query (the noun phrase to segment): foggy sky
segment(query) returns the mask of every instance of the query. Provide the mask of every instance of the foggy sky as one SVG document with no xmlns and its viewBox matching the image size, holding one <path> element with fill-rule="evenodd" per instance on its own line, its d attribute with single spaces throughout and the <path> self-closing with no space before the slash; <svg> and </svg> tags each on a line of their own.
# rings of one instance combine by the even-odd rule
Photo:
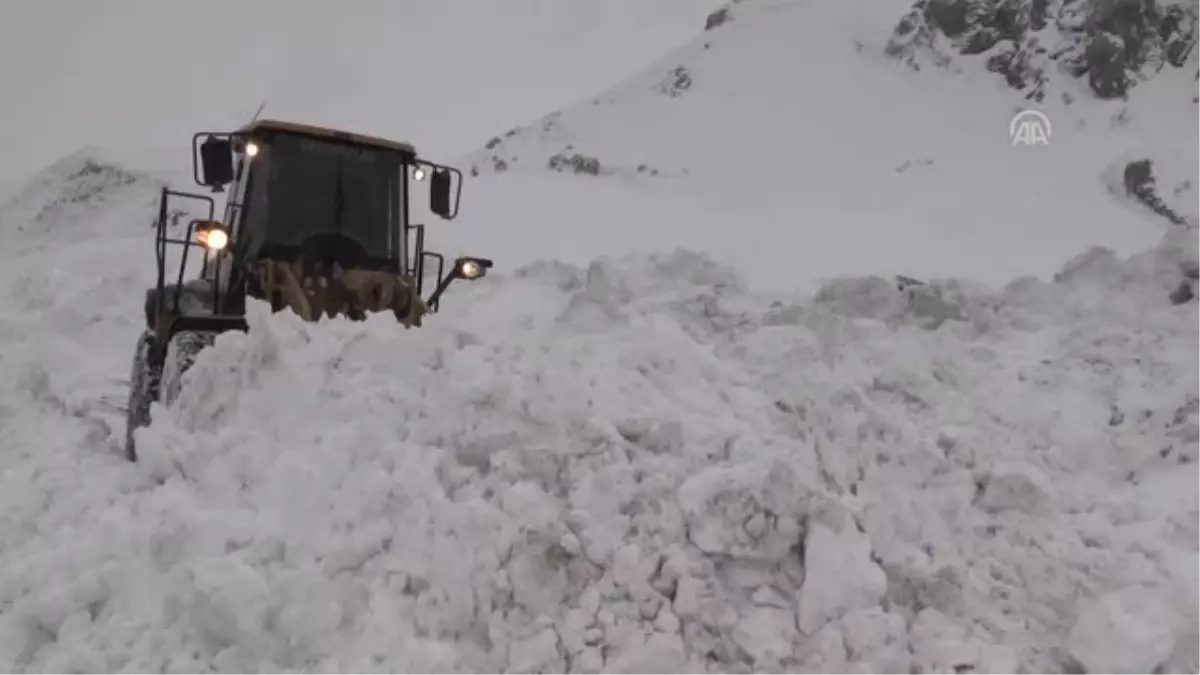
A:
<svg viewBox="0 0 1200 675">
<path fill-rule="evenodd" d="M 427 156 L 446 159 L 484 143 L 490 136 L 598 92 L 702 32 L 704 17 L 720 0 L 205 0 L 199 3 L 176 0 L 3 0 L 0 4 L 0 82 L 3 86 L 4 123 L 0 128 L 0 183 L 15 181 L 84 146 L 155 147 L 176 146 L 185 154 L 193 131 L 230 129 L 247 121 L 265 99 L 264 116 L 345 127 L 352 130 L 410 140 Z"/>
</svg>

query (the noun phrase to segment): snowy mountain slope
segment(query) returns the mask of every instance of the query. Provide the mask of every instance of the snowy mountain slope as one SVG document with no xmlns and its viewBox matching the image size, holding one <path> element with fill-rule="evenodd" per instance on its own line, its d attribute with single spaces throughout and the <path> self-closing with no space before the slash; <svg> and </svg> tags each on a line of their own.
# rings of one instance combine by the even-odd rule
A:
<svg viewBox="0 0 1200 675">
<path fill-rule="evenodd" d="M 122 164 L 122 153 L 83 149 L 40 171 L 0 209 L 0 243 L 7 254 L 0 275 L 5 294 L 0 295 L 0 320 L 6 345 L 1 359 L 7 368 L 46 362 L 54 366 L 58 384 L 71 392 L 68 403 L 78 411 L 95 411 L 102 401 L 123 401 L 124 395 L 118 381 L 128 376 L 114 366 L 121 358 L 107 350 L 126 342 L 142 321 L 141 290 L 154 283 L 153 226 L 161 187 L 177 176 L 149 174 Z M 124 417 L 112 416 L 108 421 L 114 423 Z"/>
<path fill-rule="evenodd" d="M 1156 242 L 1166 224 L 1147 209 L 1116 209 L 1108 188 L 1130 159 L 1153 158 L 1160 193 L 1175 209 L 1195 218 L 1197 193 L 1195 84 L 1190 70 L 1169 68 L 1137 88 L 1129 101 L 1095 101 L 1084 83 L 1067 78 L 1059 87 L 1076 92 L 1073 105 L 1054 98 L 1037 106 L 1053 121 L 1050 147 L 1012 146 L 1008 133 L 1011 116 L 1030 104 L 996 77 L 949 77 L 941 71 L 913 71 L 885 53 L 894 25 L 909 7 L 905 1 L 745 3 L 735 8 L 735 19 L 710 31 L 625 84 L 586 102 L 495 138 L 464 160 L 480 178 L 468 183 L 473 199 L 454 229 L 462 247 L 483 245 L 506 260 L 527 261 L 540 256 L 584 262 L 598 247 L 607 254 L 646 249 L 645 232 L 653 248 L 696 247 L 745 270 L 756 285 L 782 289 L 841 274 L 891 272 L 920 277 L 956 276 L 1000 284 L 1023 274 L 1051 275 L 1066 257 L 1093 243 L 1131 254 Z M 657 197 L 665 197 L 688 227 L 657 238 Z M 543 247 L 526 248 L 526 231 L 548 237 Z M 569 175 L 543 191 L 544 174 L 560 171 Z"/>
<path fill-rule="evenodd" d="M 716 0 L 612 0 L 565 5 L 547 0 L 520 0 L 484 5 L 468 0 L 415 3 L 367 2 L 348 10 L 335 5 L 267 0 L 243 8 L 236 23 L 207 3 L 168 8 L 127 1 L 119 7 L 80 5 L 67 17 L 36 3 L 25 12 L 7 15 L 0 27 L 0 79 L 6 83 L 8 128 L 0 131 L 0 181 L 23 179 L 30 171 L 84 145 L 167 145 L 186 161 L 191 133 L 199 129 L 223 128 L 244 123 L 265 99 L 267 115 L 331 125 L 412 141 L 439 159 L 464 151 L 495 128 L 515 123 L 575 100 L 624 77 L 627 72 L 689 38 Z M 237 78 L 196 60 L 181 44 L 205 43 L 220 35 L 223 43 L 222 64 L 239 65 Z M 73 48 L 65 52 L 43 38 L 51 30 Z"/>
<path fill-rule="evenodd" d="M 1102 251 L 1078 257 L 1053 284 L 1024 280 L 995 294 L 947 285 L 948 305 L 901 293 L 883 279 L 837 282 L 812 301 L 755 295 L 730 271 L 690 254 L 533 266 L 469 289 L 423 330 L 407 332 L 385 319 L 305 325 L 288 315 L 253 315 L 250 335 L 227 335 L 199 358 L 179 406 L 162 410 L 140 441 L 145 464 L 124 466 L 95 423 L 71 413 L 71 389 L 54 363 L 32 358 L 2 392 L 4 446 L 0 517 L 0 662 L 6 670 L 639 670 L 836 669 L 1006 672 L 1155 667 L 1195 672 L 1197 304 L 1166 301 L 1183 262 L 1195 266 L 1196 238 L 1190 235 L 1125 262 Z M 1104 603 L 1123 609 L 1116 622 L 1141 621 L 1142 632 L 1106 628 Z"/>
</svg>

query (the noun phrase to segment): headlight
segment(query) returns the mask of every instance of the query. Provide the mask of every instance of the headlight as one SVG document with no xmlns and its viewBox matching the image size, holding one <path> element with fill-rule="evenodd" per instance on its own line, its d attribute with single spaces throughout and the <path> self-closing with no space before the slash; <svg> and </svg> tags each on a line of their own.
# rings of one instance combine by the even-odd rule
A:
<svg viewBox="0 0 1200 675">
<path fill-rule="evenodd" d="M 489 259 L 476 257 L 460 257 L 455 260 L 452 270 L 448 278 L 455 278 L 467 280 L 475 280 L 484 277 L 489 269 L 493 266 L 493 262 Z"/>
<path fill-rule="evenodd" d="M 460 268 L 461 276 L 466 279 L 476 279 L 484 275 L 485 269 L 477 262 L 472 260 L 462 261 Z"/>
<path fill-rule="evenodd" d="M 257 155 L 259 150 L 259 146 L 253 141 L 248 141 L 245 146 L 244 150 L 247 157 L 253 157 Z"/>
<path fill-rule="evenodd" d="M 229 239 L 228 233 L 219 228 L 212 228 L 199 231 L 197 237 L 199 242 L 210 250 L 217 251 L 223 250 L 228 245 Z"/>
<path fill-rule="evenodd" d="M 415 167 L 412 172 L 412 176 L 415 181 L 422 181 L 425 179 L 426 175 L 425 169 L 421 167 Z"/>
</svg>

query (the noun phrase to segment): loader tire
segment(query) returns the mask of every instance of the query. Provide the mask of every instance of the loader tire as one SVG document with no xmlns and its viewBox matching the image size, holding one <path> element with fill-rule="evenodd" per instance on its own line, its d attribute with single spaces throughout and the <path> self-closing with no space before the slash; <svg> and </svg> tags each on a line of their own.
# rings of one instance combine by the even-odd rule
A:
<svg viewBox="0 0 1200 675">
<path fill-rule="evenodd" d="M 145 330 L 139 338 L 135 350 L 131 371 L 129 396 L 126 409 L 125 457 L 130 461 L 136 461 L 137 457 L 134 436 L 136 429 L 146 426 L 150 423 L 150 404 L 158 398 L 162 373 L 162 364 L 154 362 L 153 355 L 156 337 L 153 331 Z"/>
<path fill-rule="evenodd" d="M 182 387 L 182 377 L 193 364 L 200 351 L 212 345 L 215 339 L 216 333 L 201 331 L 182 331 L 173 335 L 168 343 L 163 366 L 161 389 L 161 402 L 168 407 L 177 399 Z"/>
</svg>

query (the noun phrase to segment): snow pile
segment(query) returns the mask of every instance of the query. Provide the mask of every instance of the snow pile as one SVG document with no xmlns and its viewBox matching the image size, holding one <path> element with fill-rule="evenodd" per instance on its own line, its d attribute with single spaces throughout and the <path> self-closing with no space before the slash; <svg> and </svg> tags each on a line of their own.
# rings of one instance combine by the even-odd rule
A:
<svg viewBox="0 0 1200 675">
<path fill-rule="evenodd" d="M 693 254 L 601 260 L 586 269 L 544 263 L 473 286 L 423 329 L 407 332 L 385 318 L 307 326 L 290 315 L 253 314 L 250 334 L 226 334 L 197 360 L 181 399 L 139 437 L 144 463 L 132 469 L 99 448 L 104 434 L 70 412 L 57 383 L 36 365 L 0 401 L 7 452 L 0 461 L 0 538 L 6 549 L 0 576 L 0 667 L 6 670 L 633 671 L 843 670 L 1012 672 L 1154 666 L 1195 671 L 1197 303 L 1171 304 L 1166 296 L 1195 256 L 1194 235 L 1127 261 L 1096 250 L 1070 263 L 1054 284 L 1022 279 L 999 292 L 949 283 L 904 292 L 881 280 L 845 279 L 830 285 L 814 301 L 749 293 L 733 273 Z M 1148 612 L 1156 621 L 1153 631 L 1118 630 Z"/>
</svg>

